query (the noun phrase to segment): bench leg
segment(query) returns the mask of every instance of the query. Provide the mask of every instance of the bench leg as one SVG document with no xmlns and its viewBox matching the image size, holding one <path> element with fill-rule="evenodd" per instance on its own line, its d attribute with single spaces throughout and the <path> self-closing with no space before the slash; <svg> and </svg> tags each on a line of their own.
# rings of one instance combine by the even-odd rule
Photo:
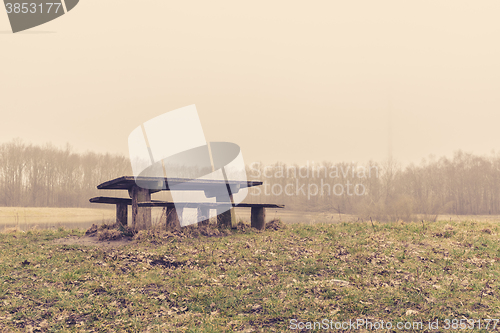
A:
<svg viewBox="0 0 500 333">
<path fill-rule="evenodd" d="M 264 230 L 265 228 L 265 208 L 261 207 L 252 207 L 251 210 L 251 227 L 255 228 L 259 230 Z"/>
<path fill-rule="evenodd" d="M 232 210 L 228 204 L 228 206 L 224 205 L 218 205 L 217 208 L 217 227 L 221 229 L 231 228 L 232 226 Z"/>
<path fill-rule="evenodd" d="M 151 202 L 151 195 L 149 189 L 144 189 L 134 185 L 131 190 L 132 202 L 132 228 L 135 230 L 145 230 L 151 228 L 151 207 L 138 207 L 139 202 Z"/>
<path fill-rule="evenodd" d="M 200 221 L 198 224 L 198 226 L 208 226 L 209 224 L 210 212 L 210 208 L 205 206 L 201 206 L 199 207 L 198 208 L 198 220 Z"/>
<path fill-rule="evenodd" d="M 127 226 L 128 222 L 128 205 L 126 204 L 116 204 L 116 223 L 120 224 L 125 227 Z"/>
<path fill-rule="evenodd" d="M 180 225 L 180 221 L 175 208 L 173 207 L 166 207 L 166 230 L 172 231 L 175 230 L 179 230 L 181 229 Z"/>
<path fill-rule="evenodd" d="M 218 204 L 216 209 L 217 211 L 217 226 L 219 229 L 232 228 L 233 223 L 233 219 L 235 219 L 234 209 L 229 201 L 228 203 L 226 195 L 221 197 L 216 196 L 216 201 Z M 232 201 L 232 196 L 231 199 Z"/>
</svg>

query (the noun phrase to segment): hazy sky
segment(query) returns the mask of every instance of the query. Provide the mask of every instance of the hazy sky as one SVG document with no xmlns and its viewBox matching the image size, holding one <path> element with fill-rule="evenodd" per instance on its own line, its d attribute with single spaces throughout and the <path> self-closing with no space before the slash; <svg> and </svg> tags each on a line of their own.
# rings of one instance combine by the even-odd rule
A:
<svg viewBox="0 0 500 333">
<path fill-rule="evenodd" d="M 382 160 L 388 157 L 388 123 L 392 113 L 393 156 L 403 163 L 419 161 L 430 154 L 450 156 L 457 149 L 484 155 L 500 148 L 500 1 L 384 1 L 275 1 L 250 1 L 82 0 L 71 12 L 53 21 L 22 33 L 12 34 L 6 12 L 0 13 L 0 98 L 1 104 L 0 143 L 18 137 L 29 143 L 53 143 L 62 147 L 68 141 L 79 153 L 86 150 L 128 154 L 127 141 L 129 133 L 143 122 L 162 113 L 196 103 L 207 141 L 230 141 L 240 145 L 246 162 L 261 161 L 268 163 L 278 161 L 303 164 L 307 161 L 353 161 Z"/>
</svg>

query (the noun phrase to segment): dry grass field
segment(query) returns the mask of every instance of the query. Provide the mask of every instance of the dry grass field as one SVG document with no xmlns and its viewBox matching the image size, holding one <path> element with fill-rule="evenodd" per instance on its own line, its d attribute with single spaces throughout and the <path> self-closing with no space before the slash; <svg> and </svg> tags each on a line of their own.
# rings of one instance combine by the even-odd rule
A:
<svg viewBox="0 0 500 333">
<path fill-rule="evenodd" d="M 113 205 L 95 205 L 99 208 L 59 208 L 37 207 L 0 207 L 0 231 L 10 228 L 18 228 L 25 231 L 35 228 L 42 229 L 64 227 L 70 229 L 87 229 L 93 224 L 109 223 L 115 219 L 115 210 Z M 278 218 L 287 224 L 293 224 L 297 223 L 311 225 L 326 223 L 355 222 L 361 221 L 357 216 L 348 214 L 342 214 L 322 212 L 307 212 L 284 209 L 266 209 L 266 221 L 270 221 Z M 473 220 L 477 221 L 494 222 L 500 222 L 500 216 L 496 215 L 438 215 L 437 220 L 458 222 Z M 250 221 L 250 209 L 236 208 L 236 221 Z M 162 212 L 161 208 L 152 208 L 152 217 L 153 223 L 159 223 L 162 217 Z M 130 222 L 131 212 L 129 206 L 129 224 Z M 418 222 L 422 219 L 418 217 Z"/>
<path fill-rule="evenodd" d="M 7 228 L 18 228 L 22 230 L 27 230 L 35 228 L 43 229 L 48 228 L 56 228 L 61 227 L 76 228 L 81 224 L 83 229 L 92 223 L 107 221 L 114 218 L 115 214 L 115 210 L 110 207 L 110 209 L 100 208 L 95 209 L 89 208 L 61 208 L 39 207 L 0 207 L 0 231 Z"/>
<path fill-rule="evenodd" d="M 497 223 L 476 221 L 440 221 L 432 223 L 337 223 L 310 225 L 293 224 L 260 232 L 247 228 L 203 236 L 194 228 L 184 229 L 184 233 L 156 232 L 142 232 L 117 246 L 86 246 L 79 244 L 68 245 L 60 240 L 83 237 L 83 231 L 63 229 L 5 233 L 0 235 L 0 330 L 4 332 L 247 332 L 326 331 L 310 325 L 334 325 L 359 319 L 365 322 L 391 324 L 395 328 L 384 332 L 405 331 L 396 329 L 398 323 L 417 325 L 412 331 L 432 332 L 474 327 L 474 332 L 499 331 L 494 320 L 500 318 L 500 229 Z M 331 331 L 368 332 L 367 327 L 362 326 Z M 428 329 L 429 322 L 439 324 L 439 330 Z M 101 227 L 97 239 L 110 232 Z M 125 231 L 115 231 L 111 234 L 115 238 Z"/>
<path fill-rule="evenodd" d="M 56 208 L 34 207 L 0 207 L 0 232 L 5 229 L 12 228 L 18 228 L 25 231 L 35 228 L 41 229 L 65 227 L 71 229 L 88 229 L 93 223 L 100 224 L 115 220 L 115 207 L 110 205 L 106 208 Z M 335 223 L 341 221 L 356 221 L 357 218 L 352 215 L 347 215 L 307 212 L 283 210 L 282 209 L 276 210 L 268 209 L 266 220 L 280 219 L 288 223 L 304 223 L 308 224 L 325 223 Z M 250 221 L 250 210 L 237 208 L 236 215 L 237 220 Z M 152 213 L 152 217 L 153 223 L 158 223 L 162 217 L 162 213 L 161 208 L 153 208 Z M 130 222 L 131 212 L 129 207 L 129 224 Z M 103 204 L 101 207 L 107 207 Z"/>
</svg>

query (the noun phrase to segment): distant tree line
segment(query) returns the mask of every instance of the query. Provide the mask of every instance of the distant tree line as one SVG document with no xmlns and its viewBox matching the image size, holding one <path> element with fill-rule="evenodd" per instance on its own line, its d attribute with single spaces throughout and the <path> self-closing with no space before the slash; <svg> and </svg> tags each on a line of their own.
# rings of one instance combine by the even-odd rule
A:
<svg viewBox="0 0 500 333">
<path fill-rule="evenodd" d="M 479 214 L 500 214 L 500 154 L 487 157 L 457 151 L 451 159 L 446 157 L 424 161 L 419 165 L 400 166 L 396 161 L 390 160 L 383 163 L 372 162 L 362 165 L 354 163 L 337 163 L 324 162 L 320 164 L 307 164 L 303 166 L 282 164 L 266 165 L 255 163 L 247 168 L 249 179 L 263 180 L 265 185 L 249 189 L 249 200 L 256 202 L 281 203 L 292 209 L 316 211 L 327 211 L 345 214 L 355 214 L 366 219 L 371 218 L 381 220 L 409 220 L 418 218 L 435 219 L 440 214 L 474 215 Z"/>
<path fill-rule="evenodd" d="M 365 164 L 324 162 L 315 164 L 309 163 L 303 166 L 278 163 L 271 165 L 252 163 L 247 168 L 248 180 L 262 180 L 265 185 L 250 188 L 246 201 L 253 202 L 282 203 L 292 210 L 324 211 L 358 215 L 362 218 L 370 218 L 381 220 L 406 220 L 424 217 L 430 220 L 440 214 L 500 214 L 500 155 L 482 156 L 457 151 L 452 158 L 432 158 L 419 164 L 403 167 L 392 159 L 382 163 L 370 162 Z M 68 145 L 62 149 L 49 144 L 42 146 L 27 144 L 18 139 L 0 145 L 0 206 L 90 207 L 89 198 L 104 194 L 95 188 L 100 183 L 120 176 L 132 174 L 129 160 L 125 156 L 89 152 L 76 154 Z M 123 191 L 107 191 L 106 195 L 124 196 Z"/>
<path fill-rule="evenodd" d="M 96 187 L 99 183 L 124 175 L 131 174 L 129 160 L 122 156 L 107 154 L 100 154 L 88 152 L 82 154 L 74 153 L 68 144 L 65 148 L 58 148 L 49 144 L 42 146 L 26 144 L 17 139 L 0 145 L 0 206 L 61 207 L 90 207 L 89 199 L 94 196 L 101 195 Z"/>
</svg>

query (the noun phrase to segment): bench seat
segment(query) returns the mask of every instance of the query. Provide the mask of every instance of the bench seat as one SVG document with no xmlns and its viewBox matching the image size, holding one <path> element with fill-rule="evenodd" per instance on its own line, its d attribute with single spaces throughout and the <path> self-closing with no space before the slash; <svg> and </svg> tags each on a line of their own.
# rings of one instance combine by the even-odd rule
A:
<svg viewBox="0 0 500 333">
<path fill-rule="evenodd" d="M 275 208 L 280 209 L 285 207 L 284 205 L 274 204 L 244 203 L 235 204 L 225 203 L 194 203 L 190 202 L 182 203 L 178 203 L 156 200 L 152 200 L 149 202 L 140 202 L 136 205 L 140 207 L 165 207 L 172 212 L 177 209 L 190 208 L 199 208 L 200 212 L 206 217 L 208 216 L 208 209 L 230 205 L 234 207 L 251 208 L 251 226 L 260 230 L 265 229 L 265 208 Z M 127 198 L 105 197 L 95 197 L 88 200 L 92 203 L 111 204 L 116 204 L 116 211 L 117 221 L 123 225 L 127 225 L 128 211 L 127 206 L 132 205 L 132 199 Z M 169 224 L 169 216 L 176 215 L 177 221 L 172 222 L 178 224 L 177 214 L 171 214 L 167 214 L 167 224 Z M 208 224 L 207 219 L 206 218 L 203 224 Z"/>
</svg>

